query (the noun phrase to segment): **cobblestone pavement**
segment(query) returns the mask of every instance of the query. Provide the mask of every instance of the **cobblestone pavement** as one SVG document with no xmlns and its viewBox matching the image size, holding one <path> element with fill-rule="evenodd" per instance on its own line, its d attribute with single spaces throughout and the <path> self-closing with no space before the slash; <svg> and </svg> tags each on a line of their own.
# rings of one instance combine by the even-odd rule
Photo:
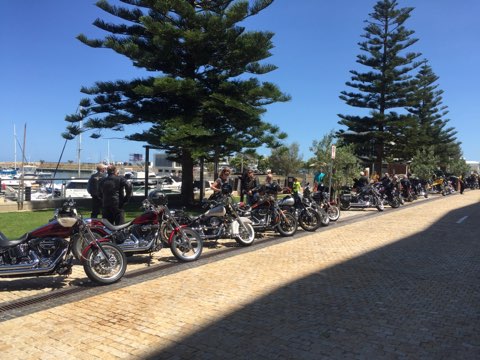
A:
<svg viewBox="0 0 480 360">
<path fill-rule="evenodd" d="M 205 257 L 194 263 L 173 265 L 159 272 L 148 272 L 107 287 L 91 287 L 86 291 L 28 307 L 17 313 L 13 312 L 0 323 L 0 358 L 42 359 L 336 359 L 480 359 L 480 257 L 478 219 L 480 215 L 480 191 L 470 191 L 462 195 L 449 196 L 398 209 L 325 228 L 318 232 L 293 238 L 283 238 L 246 248 L 236 248 L 217 257 Z M 11 285 L 1 281 L 2 297 Z"/>
</svg>

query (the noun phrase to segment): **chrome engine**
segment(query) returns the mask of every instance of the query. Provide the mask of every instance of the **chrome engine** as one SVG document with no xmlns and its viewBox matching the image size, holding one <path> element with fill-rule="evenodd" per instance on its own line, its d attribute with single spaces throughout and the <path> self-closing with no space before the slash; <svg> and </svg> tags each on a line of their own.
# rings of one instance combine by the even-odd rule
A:
<svg viewBox="0 0 480 360">
<path fill-rule="evenodd" d="M 54 270 L 62 260 L 68 248 L 68 241 L 62 238 L 37 238 L 16 246 L 0 250 L 0 275 L 4 276 L 30 274 L 37 274 L 48 273 Z"/>
<path fill-rule="evenodd" d="M 190 227 L 194 230 L 199 234 L 202 239 L 216 239 L 224 235 L 225 228 L 224 223 L 224 217 L 211 216 L 209 217 L 204 216 L 199 219 Z"/>
<path fill-rule="evenodd" d="M 155 241 L 159 236 L 160 226 L 156 224 L 150 224 L 148 225 L 136 225 L 114 233 L 113 239 L 118 246 L 125 252 L 139 252 L 156 251 L 160 249 L 161 243 L 156 244 Z"/>
</svg>

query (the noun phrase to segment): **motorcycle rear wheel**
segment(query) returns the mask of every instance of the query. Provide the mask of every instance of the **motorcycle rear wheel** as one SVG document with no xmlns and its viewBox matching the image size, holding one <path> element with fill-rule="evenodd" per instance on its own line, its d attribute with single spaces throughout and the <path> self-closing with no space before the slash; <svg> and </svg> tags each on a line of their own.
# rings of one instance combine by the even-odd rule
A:
<svg viewBox="0 0 480 360">
<path fill-rule="evenodd" d="M 236 242 L 240 245 L 243 246 L 251 246 L 255 239 L 255 231 L 251 223 L 244 223 L 245 228 L 243 228 L 240 224 L 239 228 L 239 232 L 238 236 L 235 237 Z"/>
<path fill-rule="evenodd" d="M 92 248 L 88 251 L 83 264 L 85 273 L 86 273 L 89 279 L 99 284 L 104 285 L 115 283 L 121 279 L 125 273 L 127 266 L 127 260 L 124 252 L 117 246 L 111 243 L 104 243 L 100 245 L 108 257 L 105 258 L 102 252 L 99 248 Z"/>
<path fill-rule="evenodd" d="M 318 229 L 321 224 L 321 217 L 319 213 L 318 212 L 311 209 L 304 209 L 306 210 L 302 210 L 298 217 L 298 222 L 302 229 L 306 231 L 312 231 L 312 232 Z"/>
<path fill-rule="evenodd" d="M 284 213 L 285 218 L 282 217 L 276 227 L 279 232 L 282 236 L 292 236 L 296 233 L 298 225 L 297 221 L 295 217 L 295 216 L 290 213 L 286 212 L 287 213 Z"/>
<path fill-rule="evenodd" d="M 181 228 L 181 230 L 177 231 L 173 234 L 172 239 L 170 246 L 171 251 L 174 256 L 179 260 L 185 262 L 189 262 L 197 260 L 200 256 L 203 250 L 203 241 L 200 237 L 197 232 L 192 229 L 188 228 Z"/>
</svg>

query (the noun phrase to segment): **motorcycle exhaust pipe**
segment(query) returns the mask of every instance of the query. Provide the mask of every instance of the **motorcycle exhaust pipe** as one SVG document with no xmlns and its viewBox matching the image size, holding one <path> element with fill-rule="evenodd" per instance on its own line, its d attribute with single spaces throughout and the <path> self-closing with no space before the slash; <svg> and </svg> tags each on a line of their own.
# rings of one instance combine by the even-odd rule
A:
<svg viewBox="0 0 480 360">
<path fill-rule="evenodd" d="M 6 276 L 25 275 L 29 274 L 33 275 L 38 274 L 48 273 L 52 271 L 63 257 L 67 251 L 67 249 L 63 249 L 61 253 L 49 266 L 45 267 L 38 267 L 40 260 L 38 256 L 33 252 L 31 252 L 31 256 L 34 258 L 32 262 L 27 264 L 19 264 L 13 265 L 9 264 L 0 266 L 0 276 Z"/>
</svg>

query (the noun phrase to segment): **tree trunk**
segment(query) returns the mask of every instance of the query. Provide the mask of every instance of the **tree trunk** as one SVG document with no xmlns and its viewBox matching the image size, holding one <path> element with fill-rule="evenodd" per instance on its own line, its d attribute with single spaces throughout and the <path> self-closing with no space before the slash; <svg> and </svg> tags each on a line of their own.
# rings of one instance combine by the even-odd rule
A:
<svg viewBox="0 0 480 360">
<path fill-rule="evenodd" d="M 184 150 L 182 156 L 182 183 L 181 187 L 182 199 L 183 204 L 187 206 L 189 205 L 193 205 L 194 200 L 193 191 L 193 160 L 192 156 L 190 152 Z"/>
</svg>

